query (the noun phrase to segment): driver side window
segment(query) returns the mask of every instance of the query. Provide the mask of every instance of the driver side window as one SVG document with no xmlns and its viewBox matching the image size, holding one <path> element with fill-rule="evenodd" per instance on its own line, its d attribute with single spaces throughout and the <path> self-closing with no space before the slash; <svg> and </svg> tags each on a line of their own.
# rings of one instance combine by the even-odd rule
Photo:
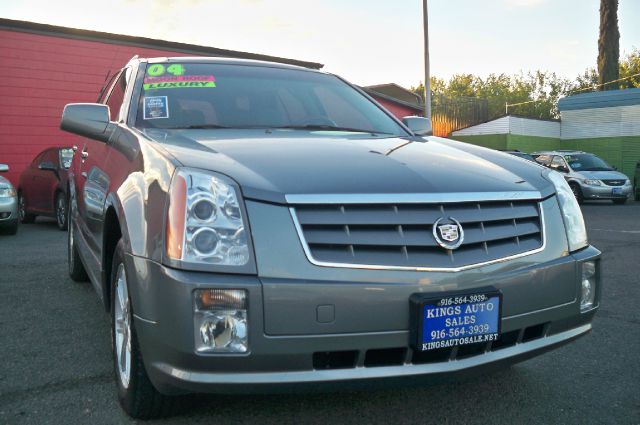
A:
<svg viewBox="0 0 640 425">
<path fill-rule="evenodd" d="M 551 164 L 551 168 L 556 169 L 567 169 L 567 167 L 566 163 L 562 157 L 558 156 L 554 156 L 552 161 Z"/>
</svg>

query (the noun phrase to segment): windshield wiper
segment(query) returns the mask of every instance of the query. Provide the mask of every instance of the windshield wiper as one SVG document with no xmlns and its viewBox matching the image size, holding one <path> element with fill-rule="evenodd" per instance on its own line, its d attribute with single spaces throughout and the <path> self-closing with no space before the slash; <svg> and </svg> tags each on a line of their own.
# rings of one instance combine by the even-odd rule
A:
<svg viewBox="0 0 640 425">
<path fill-rule="evenodd" d="M 287 125 L 285 126 L 271 127 L 277 129 L 286 129 L 318 131 L 333 131 L 354 132 L 374 134 L 392 134 L 371 130 L 337 126 L 320 124 L 309 124 L 305 125 Z"/>
<path fill-rule="evenodd" d="M 166 130 L 193 129 L 228 129 L 233 127 L 231 127 L 214 124 L 205 124 L 201 125 L 194 125 L 180 126 L 172 127 L 158 128 L 161 129 Z"/>
</svg>

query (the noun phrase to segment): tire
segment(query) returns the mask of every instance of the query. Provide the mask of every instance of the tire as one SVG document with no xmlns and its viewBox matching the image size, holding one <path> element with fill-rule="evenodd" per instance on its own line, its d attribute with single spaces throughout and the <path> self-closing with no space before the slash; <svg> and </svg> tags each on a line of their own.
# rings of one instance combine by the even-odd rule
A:
<svg viewBox="0 0 640 425">
<path fill-rule="evenodd" d="M 15 220 L 14 222 L 8 225 L 3 226 L 5 227 L 0 227 L 0 234 L 13 235 L 17 233 L 18 229 L 18 225 L 19 221 Z"/>
<path fill-rule="evenodd" d="M 85 282 L 89 280 L 86 270 L 83 265 L 80 258 L 75 242 L 75 233 L 74 226 L 70 224 L 68 234 L 68 269 L 69 275 L 72 280 L 76 282 Z"/>
<path fill-rule="evenodd" d="M 173 414 L 177 407 L 177 398 L 164 395 L 158 392 L 150 381 L 146 372 L 134 326 L 132 308 L 130 300 L 124 263 L 124 245 L 122 239 L 117 244 L 112 263 L 111 278 L 111 328 L 114 371 L 119 402 L 125 412 L 132 417 L 138 419 L 149 419 L 165 417 Z"/>
<path fill-rule="evenodd" d="M 36 215 L 32 214 L 26 212 L 26 205 L 25 200 L 22 194 L 23 193 L 19 193 L 18 204 L 18 208 L 19 216 L 21 223 L 28 224 L 32 223 L 35 221 Z"/>
<path fill-rule="evenodd" d="M 55 213 L 57 226 L 60 231 L 66 231 L 68 226 L 68 206 L 65 195 L 61 192 L 57 192 L 55 199 L 54 207 Z"/>
<path fill-rule="evenodd" d="M 580 186 L 575 183 L 569 183 L 570 186 L 578 203 L 581 204 L 584 202 L 584 198 Z"/>
<path fill-rule="evenodd" d="M 621 199 L 616 199 L 612 200 L 614 204 L 616 204 L 621 205 L 626 203 L 627 202 L 627 198 L 623 198 Z"/>
</svg>

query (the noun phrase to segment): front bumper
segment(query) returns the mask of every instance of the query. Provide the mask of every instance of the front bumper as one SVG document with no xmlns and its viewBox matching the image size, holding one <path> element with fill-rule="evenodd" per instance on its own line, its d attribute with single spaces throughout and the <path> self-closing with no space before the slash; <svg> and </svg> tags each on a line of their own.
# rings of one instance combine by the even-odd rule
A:
<svg viewBox="0 0 640 425">
<path fill-rule="evenodd" d="M 0 197 L 0 226 L 15 224 L 18 220 L 18 204 L 17 197 Z"/>
<path fill-rule="evenodd" d="M 591 246 L 581 251 L 535 267 L 562 283 L 575 285 L 576 297 L 572 301 L 502 318 L 503 343 L 465 349 L 458 347 L 432 358 L 412 351 L 408 329 L 373 332 L 358 332 L 274 335 L 265 331 L 265 311 L 263 299 L 263 282 L 256 276 L 228 275 L 175 270 L 143 258 L 130 256 L 125 259 L 135 315 L 135 327 L 149 377 L 160 392 L 171 394 L 194 392 L 263 392 L 294 388 L 318 389 L 338 383 L 346 386 L 378 380 L 405 380 L 411 377 L 423 377 L 430 380 L 447 376 L 487 371 L 504 365 L 521 361 L 562 345 L 590 331 L 590 324 L 599 303 L 601 286 L 598 275 L 595 309 L 580 313 L 578 295 L 580 263 L 599 259 L 600 252 Z M 193 291 L 199 288 L 230 288 L 247 289 L 249 299 L 249 352 L 242 354 L 197 354 L 194 348 Z M 526 267 L 493 276 L 496 280 L 508 280 L 510 284 L 531 282 L 531 267 Z M 318 362 L 318 358 L 344 352 L 353 353 L 353 364 Z M 563 275 L 554 270 L 566 271 L 568 267 L 577 270 L 569 275 L 573 282 L 562 281 Z M 293 282 L 309 285 L 310 297 L 313 291 L 311 282 Z M 383 361 L 370 362 L 372 357 Z"/>
<path fill-rule="evenodd" d="M 618 186 L 593 186 L 581 184 L 581 188 L 584 199 L 601 199 L 605 200 L 618 199 L 623 199 L 628 198 L 632 191 L 632 185 Z M 613 191 L 615 189 L 620 192 L 615 194 L 614 195 Z"/>
</svg>

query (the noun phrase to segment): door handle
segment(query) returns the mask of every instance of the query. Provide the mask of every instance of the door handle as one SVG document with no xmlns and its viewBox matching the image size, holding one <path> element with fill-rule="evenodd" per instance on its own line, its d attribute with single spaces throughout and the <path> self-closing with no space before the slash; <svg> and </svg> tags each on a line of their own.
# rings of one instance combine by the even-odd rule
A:
<svg viewBox="0 0 640 425">
<path fill-rule="evenodd" d="M 86 179 L 87 177 L 87 173 L 84 171 L 82 171 L 81 174 L 82 177 Z"/>
</svg>

